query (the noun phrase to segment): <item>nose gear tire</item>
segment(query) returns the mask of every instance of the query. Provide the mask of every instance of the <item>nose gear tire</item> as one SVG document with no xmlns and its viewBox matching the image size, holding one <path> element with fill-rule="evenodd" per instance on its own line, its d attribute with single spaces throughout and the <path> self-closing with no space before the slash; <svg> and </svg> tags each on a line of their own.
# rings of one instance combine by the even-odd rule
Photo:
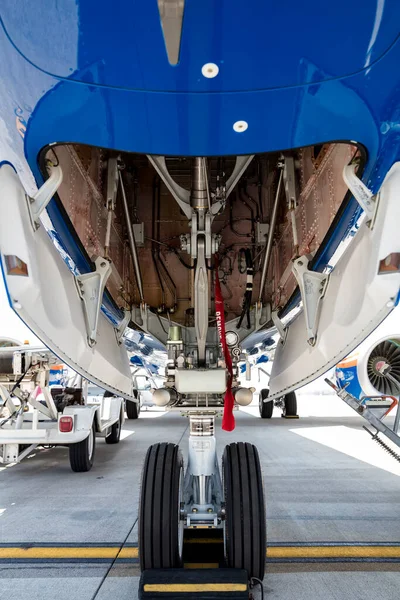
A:
<svg viewBox="0 0 400 600">
<path fill-rule="evenodd" d="M 182 563 L 182 540 L 183 530 L 179 516 L 182 489 L 183 465 L 183 459 L 178 445 L 170 443 L 159 443 L 150 446 L 147 452 L 143 469 L 139 513 L 139 553 L 141 570 L 175 568 L 180 567 Z"/>
<path fill-rule="evenodd" d="M 240 442 L 225 446 L 222 463 L 223 469 L 223 481 L 225 500 L 225 547 L 226 561 L 229 568 L 243 569 L 247 571 L 249 578 L 257 576 L 261 581 L 264 577 L 266 554 L 266 522 L 264 497 L 261 468 L 257 449 L 253 444 Z"/>
</svg>

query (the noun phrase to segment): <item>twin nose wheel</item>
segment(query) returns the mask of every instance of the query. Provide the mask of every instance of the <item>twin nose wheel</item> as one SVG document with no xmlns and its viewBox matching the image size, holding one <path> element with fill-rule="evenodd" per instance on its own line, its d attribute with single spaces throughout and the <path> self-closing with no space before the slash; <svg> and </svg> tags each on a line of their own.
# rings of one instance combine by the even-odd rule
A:
<svg viewBox="0 0 400 600">
<path fill-rule="evenodd" d="M 183 458 L 178 446 L 170 443 L 159 443 L 153 445 L 148 449 L 143 470 L 139 515 L 139 553 L 141 570 L 175 568 L 184 566 L 184 536 L 185 522 L 183 490 Z M 222 520 L 219 528 L 223 530 L 224 548 L 224 566 L 237 569 L 245 569 L 250 577 L 256 577 L 262 580 L 264 576 L 266 549 L 266 533 L 265 510 L 262 475 L 257 448 L 253 444 L 240 442 L 230 444 L 225 447 L 222 460 L 223 488 L 223 501 Z M 198 562 L 208 563 L 207 556 L 198 556 Z M 199 553 L 207 547 L 203 544 L 197 544 Z"/>
</svg>

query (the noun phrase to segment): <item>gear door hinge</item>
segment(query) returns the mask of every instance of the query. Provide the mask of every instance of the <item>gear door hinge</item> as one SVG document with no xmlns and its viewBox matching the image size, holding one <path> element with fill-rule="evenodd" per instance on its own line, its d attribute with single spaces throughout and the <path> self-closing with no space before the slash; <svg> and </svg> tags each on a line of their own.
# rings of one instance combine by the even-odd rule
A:
<svg viewBox="0 0 400 600">
<path fill-rule="evenodd" d="M 307 333 L 307 340 L 311 347 L 315 345 L 318 331 L 319 311 L 321 301 L 325 294 L 330 275 L 309 270 L 308 267 L 309 262 L 307 256 L 302 256 L 293 261 L 292 271 L 299 285 L 305 317 Z"/>
<path fill-rule="evenodd" d="M 79 295 L 83 303 L 83 309 L 86 323 L 88 344 L 92 348 L 96 343 L 99 315 L 100 313 L 104 289 L 107 281 L 111 273 L 111 265 L 109 261 L 103 257 L 97 257 L 95 261 L 96 271 L 76 276 L 75 279 Z"/>
</svg>

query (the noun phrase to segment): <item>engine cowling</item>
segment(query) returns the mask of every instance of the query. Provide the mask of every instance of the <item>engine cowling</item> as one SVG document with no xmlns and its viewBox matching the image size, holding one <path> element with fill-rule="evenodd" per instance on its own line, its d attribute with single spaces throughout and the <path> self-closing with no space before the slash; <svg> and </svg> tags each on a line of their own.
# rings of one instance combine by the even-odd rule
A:
<svg viewBox="0 0 400 600">
<path fill-rule="evenodd" d="M 337 365 L 335 373 L 338 386 L 343 388 L 347 383 L 347 391 L 357 398 L 364 396 L 391 395 L 396 397 L 400 396 L 400 333 L 393 336 L 388 336 L 371 343 L 365 348 L 365 343 L 354 353 L 347 357 Z"/>
</svg>

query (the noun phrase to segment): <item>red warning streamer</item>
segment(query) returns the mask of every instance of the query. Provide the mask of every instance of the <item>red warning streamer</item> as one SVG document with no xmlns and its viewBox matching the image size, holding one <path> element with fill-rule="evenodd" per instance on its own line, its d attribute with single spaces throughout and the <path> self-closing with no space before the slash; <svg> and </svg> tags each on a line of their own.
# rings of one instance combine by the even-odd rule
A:
<svg viewBox="0 0 400 600">
<path fill-rule="evenodd" d="M 227 387 L 224 400 L 224 410 L 222 422 L 222 429 L 226 431 L 232 431 L 235 427 L 235 419 L 233 414 L 234 402 L 234 397 L 232 391 L 232 380 L 233 376 L 232 361 L 230 353 L 226 343 L 224 304 L 219 280 L 218 273 L 218 257 L 215 255 L 215 302 L 217 326 L 219 338 L 223 350 L 227 371 L 228 369 L 228 378 Z"/>
</svg>

